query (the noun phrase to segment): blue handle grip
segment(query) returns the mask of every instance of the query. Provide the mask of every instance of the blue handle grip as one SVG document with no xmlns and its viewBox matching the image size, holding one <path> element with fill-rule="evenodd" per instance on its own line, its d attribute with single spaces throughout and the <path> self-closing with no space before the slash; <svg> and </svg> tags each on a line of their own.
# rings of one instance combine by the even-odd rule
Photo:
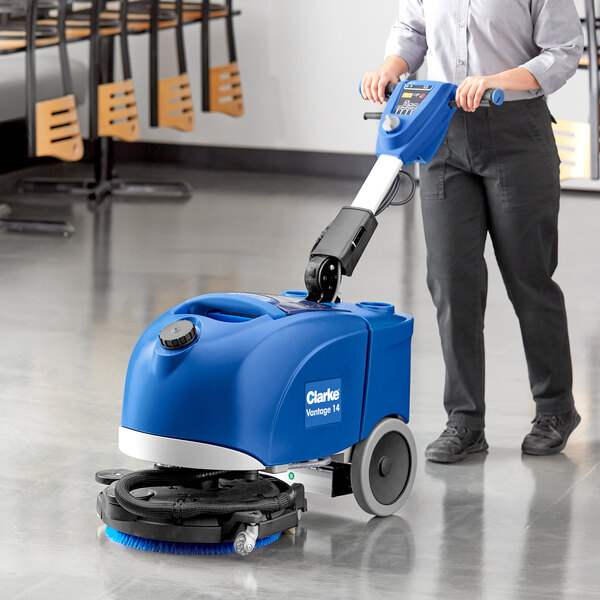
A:
<svg viewBox="0 0 600 600">
<path fill-rule="evenodd" d="M 499 106 L 503 104 L 504 100 L 504 91 L 500 89 L 494 89 L 490 88 L 484 92 L 480 105 L 484 107 L 489 106 Z"/>
<path fill-rule="evenodd" d="M 505 95 L 503 90 L 499 89 L 493 89 L 492 91 L 490 100 L 494 105 L 499 106 L 503 104 L 504 103 Z"/>
</svg>

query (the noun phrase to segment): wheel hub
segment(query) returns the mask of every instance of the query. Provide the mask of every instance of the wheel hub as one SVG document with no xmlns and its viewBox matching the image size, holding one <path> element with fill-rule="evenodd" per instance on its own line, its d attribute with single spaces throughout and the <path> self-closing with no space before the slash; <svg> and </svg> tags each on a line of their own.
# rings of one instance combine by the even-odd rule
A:
<svg viewBox="0 0 600 600">
<path fill-rule="evenodd" d="M 377 501 L 385 505 L 393 504 L 401 495 L 408 481 L 410 472 L 410 451 L 404 437 L 397 432 L 393 431 L 384 435 L 375 446 L 369 469 L 369 476 L 372 492 Z"/>
<path fill-rule="evenodd" d="M 380 459 L 379 464 L 379 472 L 382 477 L 385 477 L 389 475 L 392 469 L 392 461 L 389 457 L 385 456 Z"/>
</svg>

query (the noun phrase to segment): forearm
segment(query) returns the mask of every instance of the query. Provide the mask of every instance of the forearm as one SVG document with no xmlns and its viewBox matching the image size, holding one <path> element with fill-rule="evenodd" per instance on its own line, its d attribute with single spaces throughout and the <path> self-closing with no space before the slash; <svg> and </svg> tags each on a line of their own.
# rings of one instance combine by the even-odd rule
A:
<svg viewBox="0 0 600 600">
<path fill-rule="evenodd" d="M 539 83 L 532 73 L 523 67 L 518 67 L 494 75 L 486 76 L 469 76 L 461 83 L 457 90 L 456 97 L 456 102 L 458 107 L 468 111 L 472 111 L 476 110 L 486 89 L 493 88 L 498 88 L 507 91 L 536 90 L 541 88 Z"/>
<path fill-rule="evenodd" d="M 395 55 L 391 55 L 386 58 L 379 71 L 389 73 L 397 79 L 409 71 L 409 67 L 407 62 L 399 56 Z"/>
<path fill-rule="evenodd" d="M 517 67 L 494 75 L 488 78 L 496 82 L 492 87 L 498 88 L 507 91 L 512 91 L 535 90 L 540 89 L 540 84 L 530 71 L 523 67 Z"/>
</svg>

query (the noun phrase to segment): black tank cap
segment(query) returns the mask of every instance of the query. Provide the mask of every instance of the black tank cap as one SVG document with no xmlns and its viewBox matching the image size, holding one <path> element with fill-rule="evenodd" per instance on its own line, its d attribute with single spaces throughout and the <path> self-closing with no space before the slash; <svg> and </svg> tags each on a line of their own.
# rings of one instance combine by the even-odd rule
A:
<svg viewBox="0 0 600 600">
<path fill-rule="evenodd" d="M 163 347 L 169 349 L 179 349 L 188 346 L 197 336 L 196 328 L 192 322 L 188 320 L 181 320 L 169 324 L 162 329 L 159 335 L 160 342 Z"/>
</svg>

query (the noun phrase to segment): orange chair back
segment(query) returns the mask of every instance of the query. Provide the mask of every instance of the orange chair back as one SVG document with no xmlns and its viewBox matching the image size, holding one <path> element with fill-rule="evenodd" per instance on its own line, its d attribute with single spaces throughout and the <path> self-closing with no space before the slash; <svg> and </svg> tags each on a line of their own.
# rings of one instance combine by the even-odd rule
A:
<svg viewBox="0 0 600 600">
<path fill-rule="evenodd" d="M 210 68 L 210 111 L 224 113 L 234 117 L 241 117 L 244 113 L 244 107 L 239 69 L 237 61 L 223 66 Z"/>
<path fill-rule="evenodd" d="M 189 78 L 187 72 L 175 77 L 160 80 L 158 83 L 158 123 L 159 127 L 170 127 L 182 131 L 188 132 L 193 131 L 195 124 L 195 120 Z"/>
<path fill-rule="evenodd" d="M 578 178 L 587 179 L 591 178 L 590 124 L 586 123 L 562 120 L 558 120 L 553 126 L 556 143 L 561 161 L 560 174 L 561 181 Z"/>
<path fill-rule="evenodd" d="M 83 156 L 84 151 L 76 107 L 75 96 L 71 94 L 63 97 L 36 103 L 36 156 L 51 156 L 66 161 L 79 161 Z"/>
<path fill-rule="evenodd" d="M 112 136 L 130 142 L 138 140 L 140 135 L 140 128 L 134 87 L 131 79 L 98 85 L 98 133 L 99 137 Z"/>
</svg>

